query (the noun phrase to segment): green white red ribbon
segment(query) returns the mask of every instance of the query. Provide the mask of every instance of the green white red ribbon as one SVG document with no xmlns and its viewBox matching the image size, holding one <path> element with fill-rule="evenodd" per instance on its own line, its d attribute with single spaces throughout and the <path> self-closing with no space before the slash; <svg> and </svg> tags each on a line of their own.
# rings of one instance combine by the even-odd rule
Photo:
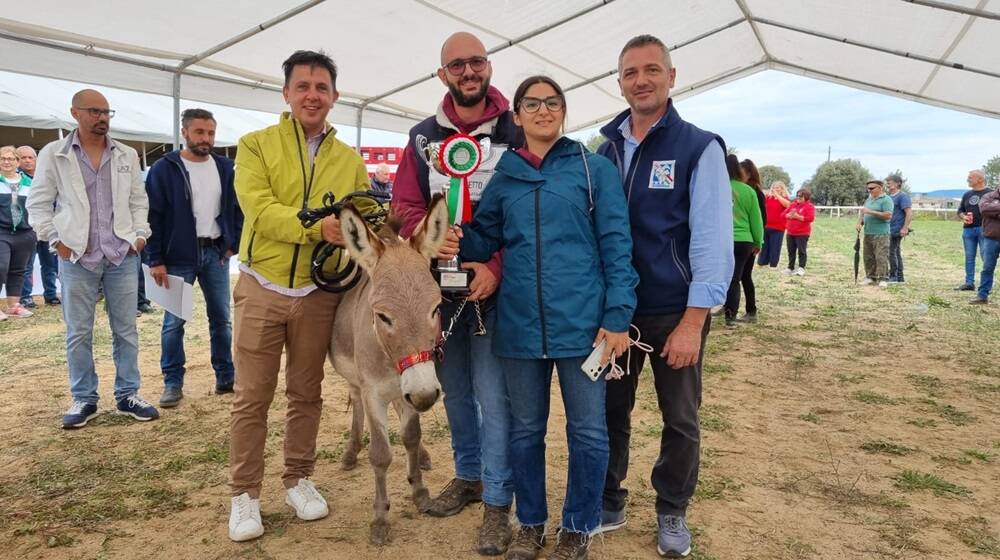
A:
<svg viewBox="0 0 1000 560">
<path fill-rule="evenodd" d="M 471 136 L 463 134 L 455 134 L 444 140 L 438 153 L 439 162 L 440 166 L 451 178 L 446 200 L 449 213 L 449 217 L 452 224 L 463 224 L 471 221 L 472 215 L 468 179 L 478 168 L 482 161 L 482 153 L 478 141 Z"/>
</svg>

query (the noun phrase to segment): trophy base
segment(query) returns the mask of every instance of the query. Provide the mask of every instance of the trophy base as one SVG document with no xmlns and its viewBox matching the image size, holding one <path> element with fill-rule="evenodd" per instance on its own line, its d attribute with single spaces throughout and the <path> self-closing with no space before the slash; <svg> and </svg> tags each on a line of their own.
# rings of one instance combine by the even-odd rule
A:
<svg viewBox="0 0 1000 560">
<path fill-rule="evenodd" d="M 474 273 L 469 270 L 448 270 L 434 269 L 432 272 L 435 279 L 441 287 L 441 292 L 457 296 L 463 296 L 470 294 L 470 286 L 471 282 L 474 277 Z"/>
</svg>

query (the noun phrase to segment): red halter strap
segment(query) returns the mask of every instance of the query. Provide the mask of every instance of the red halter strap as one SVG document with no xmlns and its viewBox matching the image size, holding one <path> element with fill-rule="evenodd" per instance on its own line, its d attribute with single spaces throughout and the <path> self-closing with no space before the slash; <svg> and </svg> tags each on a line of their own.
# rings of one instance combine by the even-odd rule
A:
<svg viewBox="0 0 1000 560">
<path fill-rule="evenodd" d="M 417 353 L 405 356 L 399 360 L 396 366 L 399 374 L 402 375 L 405 370 L 418 364 L 425 362 L 429 362 L 434 360 L 434 353 L 431 351 L 422 351 Z"/>
</svg>

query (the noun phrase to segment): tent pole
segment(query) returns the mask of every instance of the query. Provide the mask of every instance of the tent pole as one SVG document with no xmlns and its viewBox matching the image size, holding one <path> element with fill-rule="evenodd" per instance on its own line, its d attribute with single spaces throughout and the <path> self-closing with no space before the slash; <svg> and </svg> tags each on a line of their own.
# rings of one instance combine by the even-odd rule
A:
<svg viewBox="0 0 1000 560">
<path fill-rule="evenodd" d="M 175 72 L 173 80 L 173 129 L 174 149 L 180 149 L 180 85 L 181 73 Z"/>
<path fill-rule="evenodd" d="M 967 8 L 962 6 L 958 6 L 944 2 L 932 0 L 902 0 L 908 2 L 917 5 L 943 10 L 975 17 L 1000 21 L 1000 14 L 983 10 L 980 8 L 984 3 L 980 3 L 980 7 L 974 8 Z"/>
<path fill-rule="evenodd" d="M 178 66 L 178 70 L 182 70 L 213 55 L 239 43 L 267 29 L 285 21 L 299 14 L 324 2 L 326 0 L 308 0 L 308 1 L 262 23 L 258 24 L 246 31 L 239 34 L 186 59 Z"/>
<path fill-rule="evenodd" d="M 745 18 L 738 18 L 719 27 L 706 32 L 683 42 L 672 45 L 668 45 L 668 50 L 671 52 L 709 37 L 736 26 L 745 22 Z M 608 77 L 616 75 L 619 71 L 615 68 L 571 85 L 567 87 L 563 88 L 564 93 L 580 88 Z"/>
<path fill-rule="evenodd" d="M 814 37 L 845 44 L 899 57 L 907 58 L 941 67 L 954 69 L 1000 79 L 1000 73 L 989 70 L 970 67 L 963 64 L 910 52 L 901 51 L 883 47 L 874 44 L 833 35 L 814 30 L 807 29 L 763 18 L 752 17 L 752 21 L 786 30 L 803 34 Z"/>
<path fill-rule="evenodd" d="M 146 148 L 145 142 L 141 142 L 142 154 L 142 164 L 144 169 L 148 169 L 147 157 Z"/>
<path fill-rule="evenodd" d="M 357 112 L 356 127 L 357 128 L 356 135 L 356 143 L 355 147 L 359 154 L 361 151 L 361 142 L 363 119 L 363 114 L 365 106 L 359 107 Z"/>
<path fill-rule="evenodd" d="M 513 39 L 509 39 L 487 51 L 488 56 L 518 45 L 528 40 L 583 16 L 614 1 L 615 0 L 600 0 L 595 3 L 554 22 L 541 26 Z M 380 94 L 364 99 L 364 105 L 370 104 L 433 79 L 437 77 L 437 73 L 433 72 L 396 87 Z M 453 15 L 425 0 L 416 0 L 421 5 L 456 20 Z M 470 23 L 466 21 L 458 20 L 465 25 Z"/>
</svg>

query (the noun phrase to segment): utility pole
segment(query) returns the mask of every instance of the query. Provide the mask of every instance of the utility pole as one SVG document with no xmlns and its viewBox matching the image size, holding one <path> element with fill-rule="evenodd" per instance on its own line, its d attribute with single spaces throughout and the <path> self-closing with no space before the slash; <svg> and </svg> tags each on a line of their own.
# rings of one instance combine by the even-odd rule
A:
<svg viewBox="0 0 1000 560">
<path fill-rule="evenodd" d="M 827 162 L 830 162 L 831 158 L 831 154 L 832 146 L 828 146 L 828 155 Z"/>
</svg>

